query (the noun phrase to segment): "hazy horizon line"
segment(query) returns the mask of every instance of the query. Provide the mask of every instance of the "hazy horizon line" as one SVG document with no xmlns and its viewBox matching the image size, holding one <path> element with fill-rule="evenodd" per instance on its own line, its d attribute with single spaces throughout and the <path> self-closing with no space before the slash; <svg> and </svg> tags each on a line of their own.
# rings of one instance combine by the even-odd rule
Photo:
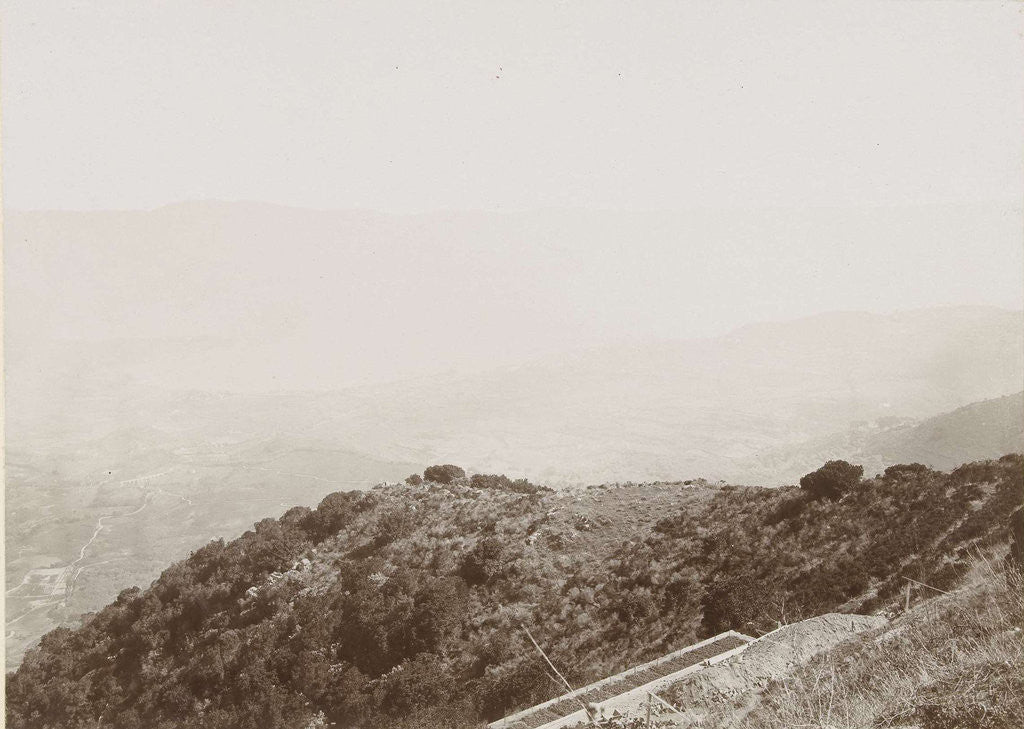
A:
<svg viewBox="0 0 1024 729">
<path fill-rule="evenodd" d="M 763 327 L 782 326 L 820 319 L 853 315 L 878 319 L 934 312 L 973 310 L 1024 316 L 1024 303 L 1019 309 L 990 304 L 963 303 L 878 311 L 849 309 L 826 310 L 791 318 L 753 320 L 709 335 L 677 338 L 649 336 L 623 337 L 615 341 L 570 347 L 560 351 L 540 351 L 529 353 L 519 361 L 476 363 L 467 362 L 442 364 L 419 372 L 410 372 L 376 379 L 372 376 L 362 376 L 344 384 L 338 383 L 322 388 L 292 387 L 233 390 L 225 388 L 186 387 L 181 391 L 257 396 L 310 393 L 335 393 L 368 388 L 376 388 L 454 376 L 470 376 L 511 371 L 541 365 L 556 359 L 583 356 L 618 350 L 625 346 L 656 348 L 662 346 L 705 343 L 725 340 L 752 329 Z M 131 344 L 154 343 L 205 344 L 213 348 L 252 344 L 251 338 L 211 335 L 193 336 L 78 338 L 46 338 L 39 340 L 53 344 L 97 344 L 108 343 Z M 1017 389 L 997 397 L 1016 394 Z M 1019 340 L 1024 344 L 1024 334 Z"/>
<path fill-rule="evenodd" d="M 881 317 L 926 312 L 965 309 L 993 310 L 1014 314 L 1024 314 L 1024 300 L 1018 308 L 995 304 L 966 302 L 962 303 L 887 309 L 859 309 L 851 308 L 825 309 L 793 317 L 769 319 L 755 319 L 745 323 L 722 330 L 723 334 L 685 337 L 639 336 L 634 338 L 624 337 L 624 341 L 632 339 L 654 342 L 696 341 L 717 338 L 750 326 L 792 323 L 835 315 L 857 314 Z M 244 338 L 234 338 L 217 335 L 195 335 L 197 336 L 83 337 L 46 337 L 47 341 L 60 342 L 109 342 L 162 341 L 166 342 L 235 341 Z M 582 349 L 600 349 L 610 345 L 600 345 L 596 347 L 586 347 Z"/>
<path fill-rule="evenodd" d="M 447 214 L 479 214 L 512 215 L 549 212 L 639 214 L 683 213 L 693 211 L 733 211 L 737 210 L 758 211 L 793 210 L 883 210 L 964 207 L 1008 207 L 1024 213 L 1024 200 L 1012 195 L 1005 198 L 965 199 L 941 201 L 841 204 L 784 204 L 762 205 L 721 204 L 717 205 L 697 204 L 668 207 L 592 207 L 559 205 L 499 208 L 467 207 L 441 207 L 417 210 L 391 210 L 383 208 L 352 206 L 325 207 L 296 203 L 245 198 L 184 198 L 166 202 L 150 207 L 104 207 L 86 208 L 30 207 L 26 208 L 3 205 L 4 214 L 33 214 L 44 213 L 67 214 L 128 213 L 152 213 L 172 208 L 203 205 L 224 206 L 256 206 L 317 213 L 355 213 L 399 217 L 411 217 Z"/>
</svg>

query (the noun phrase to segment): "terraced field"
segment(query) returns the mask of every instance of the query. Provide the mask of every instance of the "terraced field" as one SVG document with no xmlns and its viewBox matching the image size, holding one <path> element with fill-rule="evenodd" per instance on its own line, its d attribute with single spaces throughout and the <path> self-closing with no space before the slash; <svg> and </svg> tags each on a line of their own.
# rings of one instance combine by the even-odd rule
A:
<svg viewBox="0 0 1024 729">
<path fill-rule="evenodd" d="M 618 680 L 578 693 L 575 699 L 565 698 L 523 718 L 510 725 L 510 729 L 535 729 L 547 723 L 569 715 L 579 710 L 582 702 L 586 704 L 601 702 L 658 679 L 709 659 L 728 651 L 746 644 L 745 640 L 732 636 L 724 636 L 718 640 L 696 649 L 682 654 L 672 659 L 637 672 L 624 675 Z"/>
</svg>

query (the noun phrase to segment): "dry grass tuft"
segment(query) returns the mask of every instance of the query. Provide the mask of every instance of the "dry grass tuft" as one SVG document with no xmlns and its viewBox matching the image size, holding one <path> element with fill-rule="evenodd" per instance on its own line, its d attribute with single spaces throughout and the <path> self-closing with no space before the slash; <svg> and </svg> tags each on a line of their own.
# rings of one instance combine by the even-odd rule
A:
<svg viewBox="0 0 1024 729">
<path fill-rule="evenodd" d="M 1024 714 L 1024 644 L 1022 640 L 1022 617 L 1024 613 L 1024 586 L 1019 572 L 1004 567 L 1003 561 L 993 556 L 977 554 L 959 590 L 923 601 L 885 628 L 837 648 L 768 687 L 759 705 L 739 722 L 740 726 L 762 729 L 825 727 L 836 729 L 865 729 L 869 727 L 919 727 L 923 729 L 954 729 L 966 726 L 981 729 L 1017 729 Z"/>
</svg>

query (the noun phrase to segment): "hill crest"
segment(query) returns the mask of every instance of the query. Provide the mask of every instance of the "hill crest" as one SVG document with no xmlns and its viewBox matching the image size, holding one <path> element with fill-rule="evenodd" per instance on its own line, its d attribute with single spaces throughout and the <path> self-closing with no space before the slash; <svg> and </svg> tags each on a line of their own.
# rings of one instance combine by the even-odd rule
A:
<svg viewBox="0 0 1024 729">
<path fill-rule="evenodd" d="M 835 501 L 793 488 L 771 489 L 682 483 L 527 493 L 470 486 L 468 480 L 332 494 L 315 510 L 297 508 L 259 523 L 236 541 L 211 543 L 165 571 L 148 590 L 129 589 L 77 630 L 62 628 L 48 634 L 8 682 L 8 726 L 74 726 L 103 720 L 109 726 L 302 727 L 320 715 L 343 726 L 383 727 L 468 726 L 550 697 L 551 684 L 517 632 L 524 623 L 573 682 L 584 683 L 737 625 L 758 631 L 836 609 L 870 613 L 901 601 L 904 575 L 946 590 L 961 578 L 968 550 L 1006 544 L 1009 513 L 1021 507 L 1023 457 L 967 464 L 947 474 L 911 465 L 853 485 Z"/>
</svg>

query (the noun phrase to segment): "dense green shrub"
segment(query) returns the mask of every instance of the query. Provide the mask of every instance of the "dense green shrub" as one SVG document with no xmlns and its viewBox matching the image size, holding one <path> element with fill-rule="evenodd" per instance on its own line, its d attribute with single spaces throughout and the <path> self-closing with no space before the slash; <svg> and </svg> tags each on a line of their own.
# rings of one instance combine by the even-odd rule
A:
<svg viewBox="0 0 1024 729">
<path fill-rule="evenodd" d="M 887 467 L 884 471 L 883 477 L 887 480 L 897 480 L 925 476 L 933 471 L 925 465 L 916 462 L 909 464 L 898 464 Z"/>
<path fill-rule="evenodd" d="M 474 474 L 470 479 L 470 486 L 477 489 L 496 489 L 525 494 L 536 494 L 551 489 L 530 483 L 527 479 L 510 479 L 504 475 L 488 474 Z"/>
<path fill-rule="evenodd" d="M 451 484 L 455 479 L 464 478 L 466 474 L 462 468 L 451 464 L 429 466 L 425 470 L 423 476 L 424 480 L 442 484 Z"/>
<path fill-rule="evenodd" d="M 487 536 L 482 539 L 466 554 L 459 573 L 469 585 L 479 585 L 486 584 L 508 573 L 511 568 L 515 556 L 506 544 L 496 536 Z"/>
<path fill-rule="evenodd" d="M 816 498 L 838 499 L 857 485 L 863 476 L 863 467 L 854 465 L 842 460 L 833 460 L 828 462 L 819 469 L 804 476 L 800 479 L 800 487 Z"/>
<path fill-rule="evenodd" d="M 781 619 L 781 603 L 772 584 L 759 581 L 748 574 L 717 579 L 710 585 L 704 603 L 702 627 L 705 634 L 712 635 L 731 629 L 759 634 L 774 628 Z"/>
</svg>

